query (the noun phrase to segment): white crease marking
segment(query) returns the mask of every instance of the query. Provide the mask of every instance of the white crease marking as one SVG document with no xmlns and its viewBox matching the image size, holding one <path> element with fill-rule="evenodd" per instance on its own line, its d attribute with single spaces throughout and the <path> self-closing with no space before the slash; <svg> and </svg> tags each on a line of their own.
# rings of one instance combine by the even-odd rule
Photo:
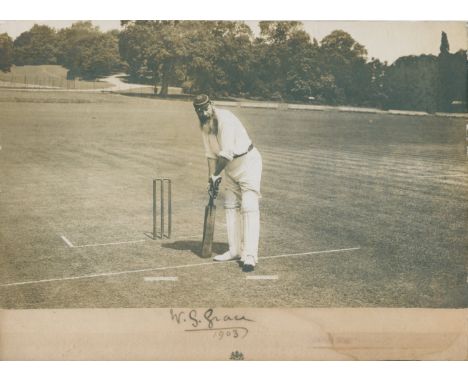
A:
<svg viewBox="0 0 468 382">
<path fill-rule="evenodd" d="M 91 247 L 104 246 L 113 245 L 128 244 L 142 242 L 146 241 L 146 239 L 140 239 L 142 240 L 125 241 L 117 242 L 103 243 L 91 244 L 81 245 L 77 245 L 73 246 L 74 248 Z"/>
<path fill-rule="evenodd" d="M 250 276 L 246 276 L 246 279 L 249 280 L 276 280 L 278 279 L 278 275 L 252 275 Z"/>
<path fill-rule="evenodd" d="M 75 247 L 74 246 L 64 235 L 61 235 L 62 240 L 71 248 Z"/>
<path fill-rule="evenodd" d="M 148 272 L 160 271 L 177 269 L 190 268 L 209 265 L 232 264 L 238 264 L 235 262 L 224 262 L 206 261 L 206 262 L 173 266 L 153 268 L 141 269 L 116 272 L 110 272 L 69 277 L 37 280 L 28 281 L 4 284 L 0 284 L 0 287 L 17 286 L 59 281 L 78 280 L 90 278 L 105 277 L 109 277 L 114 276 Z M 300 256 L 316 254 L 320 254 L 341 252 L 358 250 L 361 247 L 353 247 L 355 248 L 350 248 L 331 250 L 315 251 L 299 253 L 260 257 L 261 260 L 288 257 Z"/>
<path fill-rule="evenodd" d="M 144 277 L 144 281 L 148 282 L 161 281 L 178 281 L 178 277 L 169 277 L 171 276 L 166 277 L 160 276 L 162 277 Z"/>
</svg>

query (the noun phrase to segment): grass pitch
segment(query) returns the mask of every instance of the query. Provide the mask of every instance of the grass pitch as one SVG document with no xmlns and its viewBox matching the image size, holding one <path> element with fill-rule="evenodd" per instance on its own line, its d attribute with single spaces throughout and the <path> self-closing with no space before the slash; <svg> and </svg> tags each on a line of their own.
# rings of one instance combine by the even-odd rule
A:
<svg viewBox="0 0 468 382">
<path fill-rule="evenodd" d="M 264 168 L 262 184 L 260 262 L 255 275 L 279 276 L 275 279 L 247 280 L 236 263 L 220 264 L 199 257 L 206 188 L 206 163 L 194 112 L 189 102 L 144 99 L 105 94 L 0 92 L 0 183 L 0 308 L 157 307 L 192 306 L 299 307 L 402 307 L 467 308 L 466 230 L 467 180 L 464 119 L 417 117 L 324 111 L 292 111 L 233 108 L 243 122 L 263 157 Z M 147 236 L 152 230 L 152 179 L 163 176 L 173 179 L 173 240 L 153 241 Z M 219 253 L 227 249 L 222 198 L 218 202 L 215 251 Z M 147 282 L 144 278 L 162 276 L 178 281 Z"/>
</svg>

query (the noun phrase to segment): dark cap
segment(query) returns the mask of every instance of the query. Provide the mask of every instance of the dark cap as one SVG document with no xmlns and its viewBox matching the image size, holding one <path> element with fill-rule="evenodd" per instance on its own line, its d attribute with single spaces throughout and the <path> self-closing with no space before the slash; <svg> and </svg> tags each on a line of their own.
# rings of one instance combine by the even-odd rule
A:
<svg viewBox="0 0 468 382">
<path fill-rule="evenodd" d="M 208 96 L 204 94 L 200 94 L 195 97 L 193 101 L 193 105 L 195 108 L 200 107 L 206 104 L 211 102 L 209 97 Z"/>
</svg>

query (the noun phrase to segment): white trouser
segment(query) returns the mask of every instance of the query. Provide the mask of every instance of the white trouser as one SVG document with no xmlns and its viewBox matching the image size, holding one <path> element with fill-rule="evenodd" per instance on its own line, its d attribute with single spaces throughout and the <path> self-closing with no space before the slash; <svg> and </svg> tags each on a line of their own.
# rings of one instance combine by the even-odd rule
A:
<svg viewBox="0 0 468 382">
<path fill-rule="evenodd" d="M 241 209 L 237 208 L 238 200 L 235 194 L 231 190 L 226 190 L 225 197 L 225 202 L 226 220 L 229 248 L 229 252 L 233 255 L 240 255 L 242 261 L 245 261 L 246 256 L 250 255 L 254 257 L 256 264 L 258 261 L 258 248 L 260 228 L 259 213 L 259 208 L 258 193 L 249 190 L 242 192 Z"/>
<path fill-rule="evenodd" d="M 226 215 L 226 221 L 228 237 L 229 249 L 232 255 L 240 255 L 242 260 L 245 260 L 246 256 L 253 256 L 256 264 L 258 261 L 258 248 L 260 228 L 259 209 L 260 186 L 262 167 L 262 160 L 258 151 L 254 148 L 251 152 L 230 162 L 226 168 L 225 175 L 225 184 L 226 188 L 224 204 Z"/>
<path fill-rule="evenodd" d="M 242 256 L 242 219 L 240 215 L 240 208 L 225 208 L 226 218 L 226 222 L 228 238 L 229 250 L 232 256 Z"/>
</svg>

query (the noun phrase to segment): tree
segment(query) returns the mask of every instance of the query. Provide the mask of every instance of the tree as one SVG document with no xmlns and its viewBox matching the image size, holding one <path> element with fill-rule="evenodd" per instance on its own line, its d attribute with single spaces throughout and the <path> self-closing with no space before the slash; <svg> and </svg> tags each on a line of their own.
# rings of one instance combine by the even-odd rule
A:
<svg viewBox="0 0 468 382">
<path fill-rule="evenodd" d="M 320 64 L 319 49 L 317 41 L 312 44 L 309 36 L 305 31 L 297 30 L 291 34 L 285 45 L 284 68 L 285 66 L 286 77 L 284 85 L 284 91 L 287 98 L 302 101 L 309 100 L 309 97 L 314 97 L 320 94 L 323 87 L 324 81 L 322 69 Z"/>
<path fill-rule="evenodd" d="M 295 46 L 303 44 L 307 45 L 311 42 L 309 36 L 304 34 L 302 23 L 295 21 L 261 21 L 259 24 L 261 37 L 257 42 L 260 46 L 262 54 L 260 61 L 257 66 L 258 71 L 261 73 L 260 77 L 264 82 L 270 94 L 277 94 L 282 97 L 288 97 L 288 71 L 289 73 L 289 84 L 291 88 L 291 82 L 298 84 L 301 80 L 298 78 L 292 78 L 292 71 L 289 65 L 294 59 L 290 53 L 295 55 L 296 51 Z M 295 52 L 289 52 L 290 48 Z M 300 32 L 300 36 L 296 35 Z"/>
<path fill-rule="evenodd" d="M 209 93 L 240 93 L 245 86 L 244 76 L 247 72 L 250 52 L 249 48 L 251 33 L 250 28 L 244 23 L 237 22 L 197 21 L 123 21 L 124 29 L 120 35 L 119 46 L 121 55 L 127 62 L 130 75 L 135 79 L 150 81 L 156 85 L 160 85 L 161 89 L 159 95 L 167 96 L 169 84 L 178 83 L 185 80 L 186 88 L 195 91 L 203 91 Z"/>
<path fill-rule="evenodd" d="M 319 76 L 316 63 L 318 50 L 316 44 L 312 44 L 310 37 L 304 30 L 301 22 L 293 21 L 262 21 L 259 23 L 260 29 L 260 37 L 256 39 L 253 45 L 253 65 L 256 75 L 254 93 L 264 97 L 277 97 L 302 100 L 309 97 L 313 91 L 314 84 Z"/>
<path fill-rule="evenodd" d="M 298 21 L 260 21 L 259 24 L 260 30 L 260 34 L 264 42 L 269 45 L 280 44 L 286 43 L 296 32 L 303 31 L 303 24 Z"/>
<path fill-rule="evenodd" d="M 57 64 L 57 42 L 56 31 L 48 26 L 35 24 L 29 31 L 24 32 L 17 37 L 14 42 L 14 61 L 16 65 L 36 65 Z"/>
<path fill-rule="evenodd" d="M 438 58 L 438 77 L 439 81 L 438 86 L 438 106 L 439 110 L 446 111 L 450 111 L 451 103 L 451 95 L 452 91 L 450 88 L 451 79 L 452 75 L 451 70 L 451 56 L 449 50 L 449 45 L 448 38 L 446 33 L 442 31 L 441 36 L 440 52 Z"/>
<path fill-rule="evenodd" d="M 123 23 L 125 29 L 120 33 L 119 46 L 120 54 L 124 60 L 128 63 L 131 76 L 135 78 L 143 79 L 149 77 L 156 86 L 159 82 L 161 86 L 160 96 L 166 96 L 168 92 L 169 83 L 174 80 L 178 67 L 184 63 L 188 56 L 188 52 L 190 41 L 191 27 L 197 22 L 191 21 L 127 21 Z"/>
<path fill-rule="evenodd" d="M 422 55 L 420 56 L 411 56 L 401 57 L 394 62 L 389 68 L 386 74 L 385 84 L 385 88 L 389 98 L 388 107 L 406 110 L 421 110 L 431 112 L 437 111 L 438 77 L 438 58 L 432 55 Z"/>
<path fill-rule="evenodd" d="M 385 91 L 385 83 L 388 66 L 386 62 L 382 62 L 378 59 L 372 57 L 370 61 L 367 63 L 371 76 L 370 83 L 368 89 L 368 95 L 366 101 L 368 105 L 380 108 L 384 108 L 388 102 L 388 97 Z"/>
<path fill-rule="evenodd" d="M 440 54 L 448 54 L 449 52 L 449 44 L 447 34 L 443 31 L 442 30 L 441 37 Z"/>
<path fill-rule="evenodd" d="M 156 84 L 159 76 L 157 72 L 156 68 L 151 68 L 149 62 L 151 55 L 151 47 L 156 39 L 154 27 L 150 22 L 141 22 L 122 21 L 121 23 L 124 28 L 119 37 L 119 50 L 121 58 L 128 64 L 128 72 L 132 81 L 141 81 L 145 82 L 148 80 Z"/>
<path fill-rule="evenodd" d="M 443 31 L 441 34 L 441 39 L 440 52 L 438 58 L 438 109 L 442 111 L 452 111 L 452 104 L 454 101 L 464 103 L 466 109 L 467 87 L 467 62 L 466 51 L 460 51 L 451 55 L 449 48 L 449 44 L 447 34 Z"/>
<path fill-rule="evenodd" d="M 69 28 L 62 29 L 58 33 L 59 49 L 58 62 L 69 70 L 69 77 L 73 78 L 76 76 L 84 78 L 91 79 L 111 74 L 121 68 L 121 63 L 118 46 L 118 31 L 112 31 L 104 33 L 100 31 L 98 27 L 93 26 L 91 22 L 76 22 Z"/>
<path fill-rule="evenodd" d="M 192 42 L 189 51 L 189 59 L 187 63 L 187 74 L 192 83 L 192 91 L 226 95 L 230 94 L 237 95 L 247 92 L 250 86 L 250 75 L 252 56 L 252 32 L 249 26 L 242 22 L 220 21 L 205 21 L 197 23 L 194 33 L 191 37 Z"/>
<path fill-rule="evenodd" d="M 452 74 L 450 78 L 449 87 L 451 90 L 450 94 L 451 106 L 450 111 L 454 111 L 453 102 L 455 101 L 462 105 L 460 108 L 464 112 L 468 111 L 467 99 L 468 93 L 468 69 L 467 50 L 459 50 L 459 51 L 451 55 L 450 69 Z"/>
<path fill-rule="evenodd" d="M 362 104 L 368 97 L 368 91 L 372 76 L 371 72 L 366 64 L 367 56 L 367 52 L 364 46 L 355 41 L 349 33 L 341 30 L 335 30 L 322 39 L 320 49 L 323 56 L 324 69 L 330 73 L 335 78 L 338 97 L 335 102 L 339 103 Z"/>
<path fill-rule="evenodd" d="M 13 63 L 13 42 L 11 38 L 7 33 L 2 33 L 4 34 L 0 34 L 0 70 L 4 72 L 9 72 Z"/>
</svg>

